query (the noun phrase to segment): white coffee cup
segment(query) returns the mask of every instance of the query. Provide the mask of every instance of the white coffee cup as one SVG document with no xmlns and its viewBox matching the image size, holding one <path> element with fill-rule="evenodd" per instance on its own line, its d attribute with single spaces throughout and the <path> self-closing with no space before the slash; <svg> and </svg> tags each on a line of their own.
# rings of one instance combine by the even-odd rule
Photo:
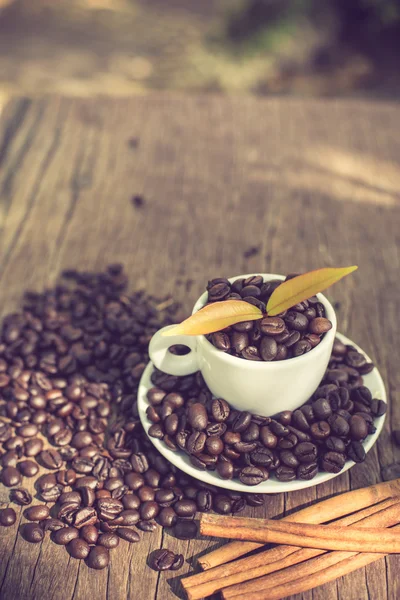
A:
<svg viewBox="0 0 400 600">
<path fill-rule="evenodd" d="M 237 410 L 246 410 L 256 414 L 267 416 L 272 415 L 284 410 L 295 410 L 308 400 L 318 386 L 328 365 L 336 332 L 337 323 L 334 309 L 324 295 L 317 294 L 319 301 L 324 305 L 327 318 L 332 322 L 332 327 L 324 336 L 320 343 L 308 353 L 289 359 L 275 362 L 253 361 L 232 356 L 217 349 L 203 335 L 195 336 L 163 336 L 162 332 L 172 326 L 159 330 L 150 341 L 149 350 L 150 358 L 157 368 L 171 375 L 182 376 L 201 371 L 207 385 L 215 397 L 224 398 Z M 168 348 L 177 344 L 187 345 L 192 351 L 182 356 L 170 353 Z M 191 314 L 196 312 L 207 303 L 207 291 L 198 299 Z M 284 276 L 273 274 L 262 274 L 264 281 L 279 279 L 283 280 Z M 228 280 L 233 283 L 236 279 L 250 277 L 254 274 L 234 276 Z"/>
</svg>

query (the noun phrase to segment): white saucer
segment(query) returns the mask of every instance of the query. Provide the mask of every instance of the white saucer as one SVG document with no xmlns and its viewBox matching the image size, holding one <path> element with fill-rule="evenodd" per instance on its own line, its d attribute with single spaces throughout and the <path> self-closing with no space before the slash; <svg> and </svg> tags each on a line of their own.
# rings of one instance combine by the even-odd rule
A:
<svg viewBox="0 0 400 600">
<path fill-rule="evenodd" d="M 195 478 L 207 483 L 227 489 L 250 493 L 277 493 L 295 491 L 314 486 L 332 479 L 348 470 L 356 464 L 352 461 L 347 461 L 343 469 L 337 474 L 320 472 L 310 481 L 297 480 L 288 482 L 281 482 L 273 478 L 254 486 L 243 485 L 239 480 L 222 480 L 216 472 L 198 469 L 192 465 L 188 456 L 181 451 L 175 452 L 167 448 L 162 441 L 148 436 L 156 449 L 169 461 L 178 468 Z M 143 373 L 138 390 L 138 410 L 142 424 L 147 435 L 149 428 L 152 424 L 147 417 L 146 410 L 149 405 L 147 398 L 147 392 L 152 387 L 151 376 L 154 370 L 154 365 L 150 362 Z M 385 387 L 381 375 L 376 367 L 368 374 L 363 376 L 365 385 L 371 390 L 373 397 L 387 401 Z M 376 432 L 368 437 L 364 443 L 366 453 L 373 447 L 384 425 L 385 415 L 375 419 Z M 365 352 L 351 340 L 341 334 L 337 333 L 337 337 L 344 343 L 354 346 L 370 362 L 372 361 Z"/>
</svg>

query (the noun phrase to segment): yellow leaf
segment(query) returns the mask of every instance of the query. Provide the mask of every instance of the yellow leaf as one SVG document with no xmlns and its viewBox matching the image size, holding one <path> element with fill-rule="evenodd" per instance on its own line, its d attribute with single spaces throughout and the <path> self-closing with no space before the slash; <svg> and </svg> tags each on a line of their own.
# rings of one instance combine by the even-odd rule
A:
<svg viewBox="0 0 400 600">
<path fill-rule="evenodd" d="M 345 276 L 356 270 L 358 266 L 351 266 L 342 268 L 323 268 L 300 275 L 284 282 L 275 289 L 270 298 L 267 305 L 267 315 L 274 316 L 313 296 L 318 293 L 323 291 L 338 281 Z"/>
<path fill-rule="evenodd" d="M 166 336 L 179 335 L 203 335 L 221 330 L 229 326 L 240 322 L 260 319 L 263 315 L 262 311 L 255 306 L 246 302 L 238 300 L 229 300 L 212 303 L 206 306 L 178 325 L 162 334 Z"/>
</svg>

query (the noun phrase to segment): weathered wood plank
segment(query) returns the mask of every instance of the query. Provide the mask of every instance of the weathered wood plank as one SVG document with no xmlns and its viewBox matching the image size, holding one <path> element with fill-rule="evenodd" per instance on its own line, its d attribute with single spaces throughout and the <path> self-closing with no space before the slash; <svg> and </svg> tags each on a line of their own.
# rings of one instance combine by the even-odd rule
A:
<svg viewBox="0 0 400 600">
<path fill-rule="evenodd" d="M 54 282 L 59 269 L 70 266 L 95 269 L 117 260 L 126 263 L 132 285 L 163 295 L 173 293 L 188 312 L 208 277 L 258 271 L 291 272 L 326 265 L 359 264 L 360 271 L 334 288 L 330 296 L 341 304 L 338 308 L 339 328 L 368 351 L 377 362 L 388 387 L 391 403 L 387 426 L 366 463 L 326 484 L 300 493 L 270 497 L 264 510 L 248 509 L 248 514 L 274 516 L 314 500 L 380 480 L 380 467 L 400 459 L 400 450 L 392 446 L 389 429 L 400 426 L 400 377 L 396 362 L 396 323 L 399 312 L 398 253 L 400 139 L 394 135 L 400 115 L 397 105 L 351 101 L 256 100 L 249 98 L 188 97 L 164 94 L 125 100 L 70 100 L 61 98 L 11 102 L 0 122 L 1 171 L 0 176 L 1 237 L 0 254 L 1 312 L 14 310 L 24 287 L 41 288 Z M 166 533 L 146 534 L 138 547 L 121 542 L 108 572 L 93 573 L 48 540 L 37 546 L 27 545 L 13 529 L 0 531 L 0 595 L 5 598 L 116 598 L 170 599 L 182 595 L 178 579 L 191 568 L 191 558 L 218 544 L 217 540 L 183 542 Z M 400 564 L 393 556 L 345 578 L 299 596 L 295 600 L 383 598 L 400 596 L 396 574 Z M 146 567 L 147 553 L 162 546 L 184 553 L 188 560 L 180 574 L 157 574 Z M 134 206 L 131 196 L 143 195 L 143 206 Z M 136 149 L 128 143 L 133 136 L 139 140 Z"/>
</svg>

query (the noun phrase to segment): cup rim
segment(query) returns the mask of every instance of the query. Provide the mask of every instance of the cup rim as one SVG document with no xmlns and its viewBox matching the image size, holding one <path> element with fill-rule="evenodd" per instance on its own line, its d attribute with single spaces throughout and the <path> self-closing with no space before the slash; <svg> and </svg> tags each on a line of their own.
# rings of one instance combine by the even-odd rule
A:
<svg viewBox="0 0 400 600">
<path fill-rule="evenodd" d="M 324 336 L 320 343 L 308 353 L 282 361 L 253 361 L 230 355 L 218 349 L 203 335 L 196 336 L 199 344 L 205 347 L 206 351 L 213 354 L 223 361 L 237 366 L 241 365 L 251 369 L 278 369 L 287 368 L 295 363 L 304 362 L 312 360 L 317 358 L 317 353 L 321 354 L 332 345 L 336 334 L 337 322 L 335 310 L 330 302 L 322 293 L 318 293 L 317 296 L 327 311 L 327 317 L 332 323 L 332 327 Z M 264 282 L 274 279 L 286 280 L 284 275 L 267 273 L 251 273 L 227 278 L 232 284 L 236 279 L 246 278 L 257 275 L 263 276 Z M 205 305 L 207 290 L 198 299 L 193 308 L 192 315 Z"/>
</svg>

